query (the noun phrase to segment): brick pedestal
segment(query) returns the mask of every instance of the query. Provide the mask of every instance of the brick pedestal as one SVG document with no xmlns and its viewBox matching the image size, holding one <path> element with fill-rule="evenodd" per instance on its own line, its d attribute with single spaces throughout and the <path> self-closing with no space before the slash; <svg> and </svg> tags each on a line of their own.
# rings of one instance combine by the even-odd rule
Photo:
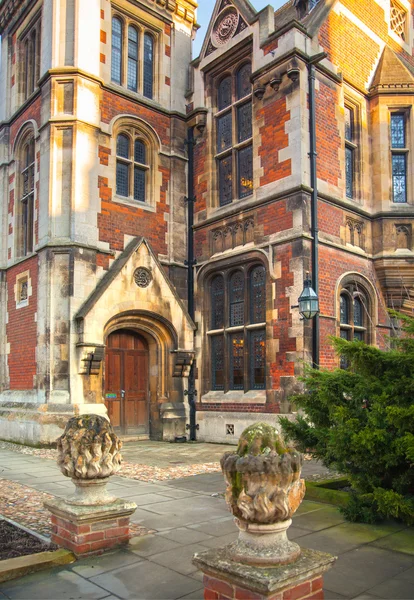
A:
<svg viewBox="0 0 414 600">
<path fill-rule="evenodd" d="M 231 560 L 227 547 L 207 551 L 194 556 L 193 562 L 204 574 L 204 600 L 323 600 L 323 573 L 330 569 L 336 558 L 330 555 L 313 550 L 303 549 L 300 556 L 294 563 L 275 567 L 257 567 L 245 565 Z"/>
<path fill-rule="evenodd" d="M 70 504 L 58 498 L 52 501 L 45 503 L 45 507 L 52 513 L 52 542 L 71 551 L 78 557 L 85 557 L 100 554 L 107 550 L 127 543 L 130 538 L 130 516 L 136 509 L 136 504 L 118 499 L 107 505 L 83 506 Z"/>
</svg>

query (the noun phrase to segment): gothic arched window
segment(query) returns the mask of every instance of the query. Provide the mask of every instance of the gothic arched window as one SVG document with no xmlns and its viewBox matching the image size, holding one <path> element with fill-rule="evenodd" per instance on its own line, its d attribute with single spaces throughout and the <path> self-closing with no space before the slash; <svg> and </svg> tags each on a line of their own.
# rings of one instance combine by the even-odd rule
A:
<svg viewBox="0 0 414 600">
<path fill-rule="evenodd" d="M 350 341 L 360 341 L 369 342 L 368 335 L 369 330 L 367 321 L 370 313 L 370 304 L 368 295 L 359 285 L 349 284 L 342 288 L 340 295 L 340 338 Z M 347 368 L 348 364 L 345 358 L 341 356 L 340 363 L 341 368 Z"/>
<path fill-rule="evenodd" d="M 33 252 L 34 242 L 33 229 L 34 231 L 34 205 L 35 183 L 35 145 L 34 136 L 24 141 L 18 152 L 21 171 L 20 179 L 18 188 L 19 198 L 19 202 L 16 212 L 16 252 L 17 256 L 25 256 Z"/>
<path fill-rule="evenodd" d="M 252 102 L 251 97 L 252 87 L 250 79 L 251 73 L 251 63 L 244 63 L 230 75 L 223 78 L 218 86 L 216 125 L 216 157 L 220 207 L 229 204 L 236 198 L 241 199 L 253 194 L 253 160 L 252 137 Z"/>
<path fill-rule="evenodd" d="M 116 194 L 140 202 L 146 202 L 147 190 L 147 178 L 149 167 L 147 163 L 147 150 L 145 142 L 139 138 L 139 132 L 132 131 L 131 134 L 121 133 L 117 135 L 116 153 L 117 157 L 116 162 Z"/>
<path fill-rule="evenodd" d="M 210 342 L 211 389 L 218 391 L 238 390 L 246 392 L 250 389 L 265 389 L 266 305 L 266 271 L 264 266 L 250 263 L 235 270 L 228 270 L 213 276 L 209 285 L 211 312 L 208 335 Z"/>
<path fill-rule="evenodd" d="M 139 35 L 137 29 L 133 26 L 130 25 L 128 28 L 128 66 L 127 81 L 128 89 L 136 92 L 138 88 L 138 47 Z"/>
</svg>

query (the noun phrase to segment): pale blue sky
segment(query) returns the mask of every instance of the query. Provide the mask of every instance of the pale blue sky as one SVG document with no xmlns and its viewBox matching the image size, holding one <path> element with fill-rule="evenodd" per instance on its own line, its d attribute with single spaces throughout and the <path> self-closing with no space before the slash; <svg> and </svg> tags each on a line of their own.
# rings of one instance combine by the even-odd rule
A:
<svg viewBox="0 0 414 600">
<path fill-rule="evenodd" d="M 198 31 L 196 39 L 194 43 L 193 52 L 193 57 L 197 57 L 200 51 L 213 9 L 215 5 L 215 0 L 198 0 L 197 20 L 201 27 Z M 269 4 L 274 7 L 275 10 L 284 4 L 287 0 L 250 0 L 256 10 L 260 10 Z"/>
</svg>

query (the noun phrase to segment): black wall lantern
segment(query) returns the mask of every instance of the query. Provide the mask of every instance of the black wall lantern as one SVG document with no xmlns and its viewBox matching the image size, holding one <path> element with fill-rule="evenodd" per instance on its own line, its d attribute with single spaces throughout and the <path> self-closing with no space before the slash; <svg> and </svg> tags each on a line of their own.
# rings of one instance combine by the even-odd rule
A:
<svg viewBox="0 0 414 600">
<path fill-rule="evenodd" d="M 309 320 L 314 318 L 319 312 L 319 300 L 318 296 L 312 287 L 312 283 L 308 272 L 306 278 L 304 282 L 304 288 L 301 294 L 298 299 L 298 303 L 299 312 L 304 319 Z"/>
</svg>

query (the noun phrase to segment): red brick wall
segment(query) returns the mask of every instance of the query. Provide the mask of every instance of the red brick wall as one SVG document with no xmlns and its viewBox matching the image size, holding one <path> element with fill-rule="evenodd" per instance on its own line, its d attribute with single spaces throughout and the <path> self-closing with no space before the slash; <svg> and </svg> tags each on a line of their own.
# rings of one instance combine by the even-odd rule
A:
<svg viewBox="0 0 414 600">
<path fill-rule="evenodd" d="M 36 361 L 37 327 L 35 318 L 37 310 L 37 297 L 38 263 L 37 257 L 33 257 L 7 270 L 8 308 L 8 322 L 6 328 L 7 341 L 10 345 L 10 353 L 8 357 L 8 362 L 10 382 L 10 389 L 15 390 L 33 389 L 33 379 L 36 374 Z M 16 276 L 25 271 L 29 271 L 32 289 L 32 294 L 29 298 L 29 306 L 16 309 L 16 305 L 14 287 L 16 283 Z"/>
<path fill-rule="evenodd" d="M 321 201 L 319 199 L 318 204 L 318 225 L 319 231 L 327 233 L 334 236 L 340 237 L 340 228 L 344 223 L 344 212 L 339 208 Z"/>
<path fill-rule="evenodd" d="M 287 210 L 287 200 L 279 200 L 272 204 L 261 207 L 256 211 L 257 217 L 257 225 L 263 225 L 263 234 L 267 236 L 293 227 L 293 213 Z"/>
<path fill-rule="evenodd" d="M 260 179 L 260 185 L 262 186 L 291 175 L 291 159 L 279 162 L 279 151 L 284 148 L 288 147 L 289 143 L 288 135 L 285 131 L 285 123 L 290 120 L 290 111 L 287 111 L 286 98 L 279 98 L 263 107 L 257 114 L 257 119 L 264 124 L 260 127 L 261 141 L 261 145 L 259 149 L 259 155 L 261 158 L 261 165 L 263 169 L 263 175 Z"/>
<path fill-rule="evenodd" d="M 108 187 L 108 178 L 99 177 L 98 185 L 101 202 L 101 211 L 98 216 L 99 239 L 110 244 L 111 250 L 124 250 L 124 235 L 139 236 L 145 236 L 156 253 L 167 254 L 167 244 L 166 237 L 168 224 L 164 217 L 169 211 L 169 207 L 166 203 L 166 197 L 170 176 L 170 172 L 166 169 L 160 168 L 162 175 L 162 183 L 155 213 L 136 207 L 129 206 L 112 201 L 112 189 Z"/>
<path fill-rule="evenodd" d="M 315 93 L 316 115 L 316 127 L 317 149 L 318 156 L 317 163 L 317 174 L 319 178 L 329 183 L 338 186 L 338 181 L 341 177 L 341 171 L 339 159 L 339 152 L 342 146 L 336 115 L 336 110 L 339 100 L 337 91 L 319 80 L 319 88 Z"/>
<path fill-rule="evenodd" d="M 19 130 L 23 124 L 29 120 L 35 120 L 39 128 L 40 124 L 41 98 L 39 94 L 35 99 L 19 116 L 10 126 L 10 144 L 12 148 Z"/>
</svg>

